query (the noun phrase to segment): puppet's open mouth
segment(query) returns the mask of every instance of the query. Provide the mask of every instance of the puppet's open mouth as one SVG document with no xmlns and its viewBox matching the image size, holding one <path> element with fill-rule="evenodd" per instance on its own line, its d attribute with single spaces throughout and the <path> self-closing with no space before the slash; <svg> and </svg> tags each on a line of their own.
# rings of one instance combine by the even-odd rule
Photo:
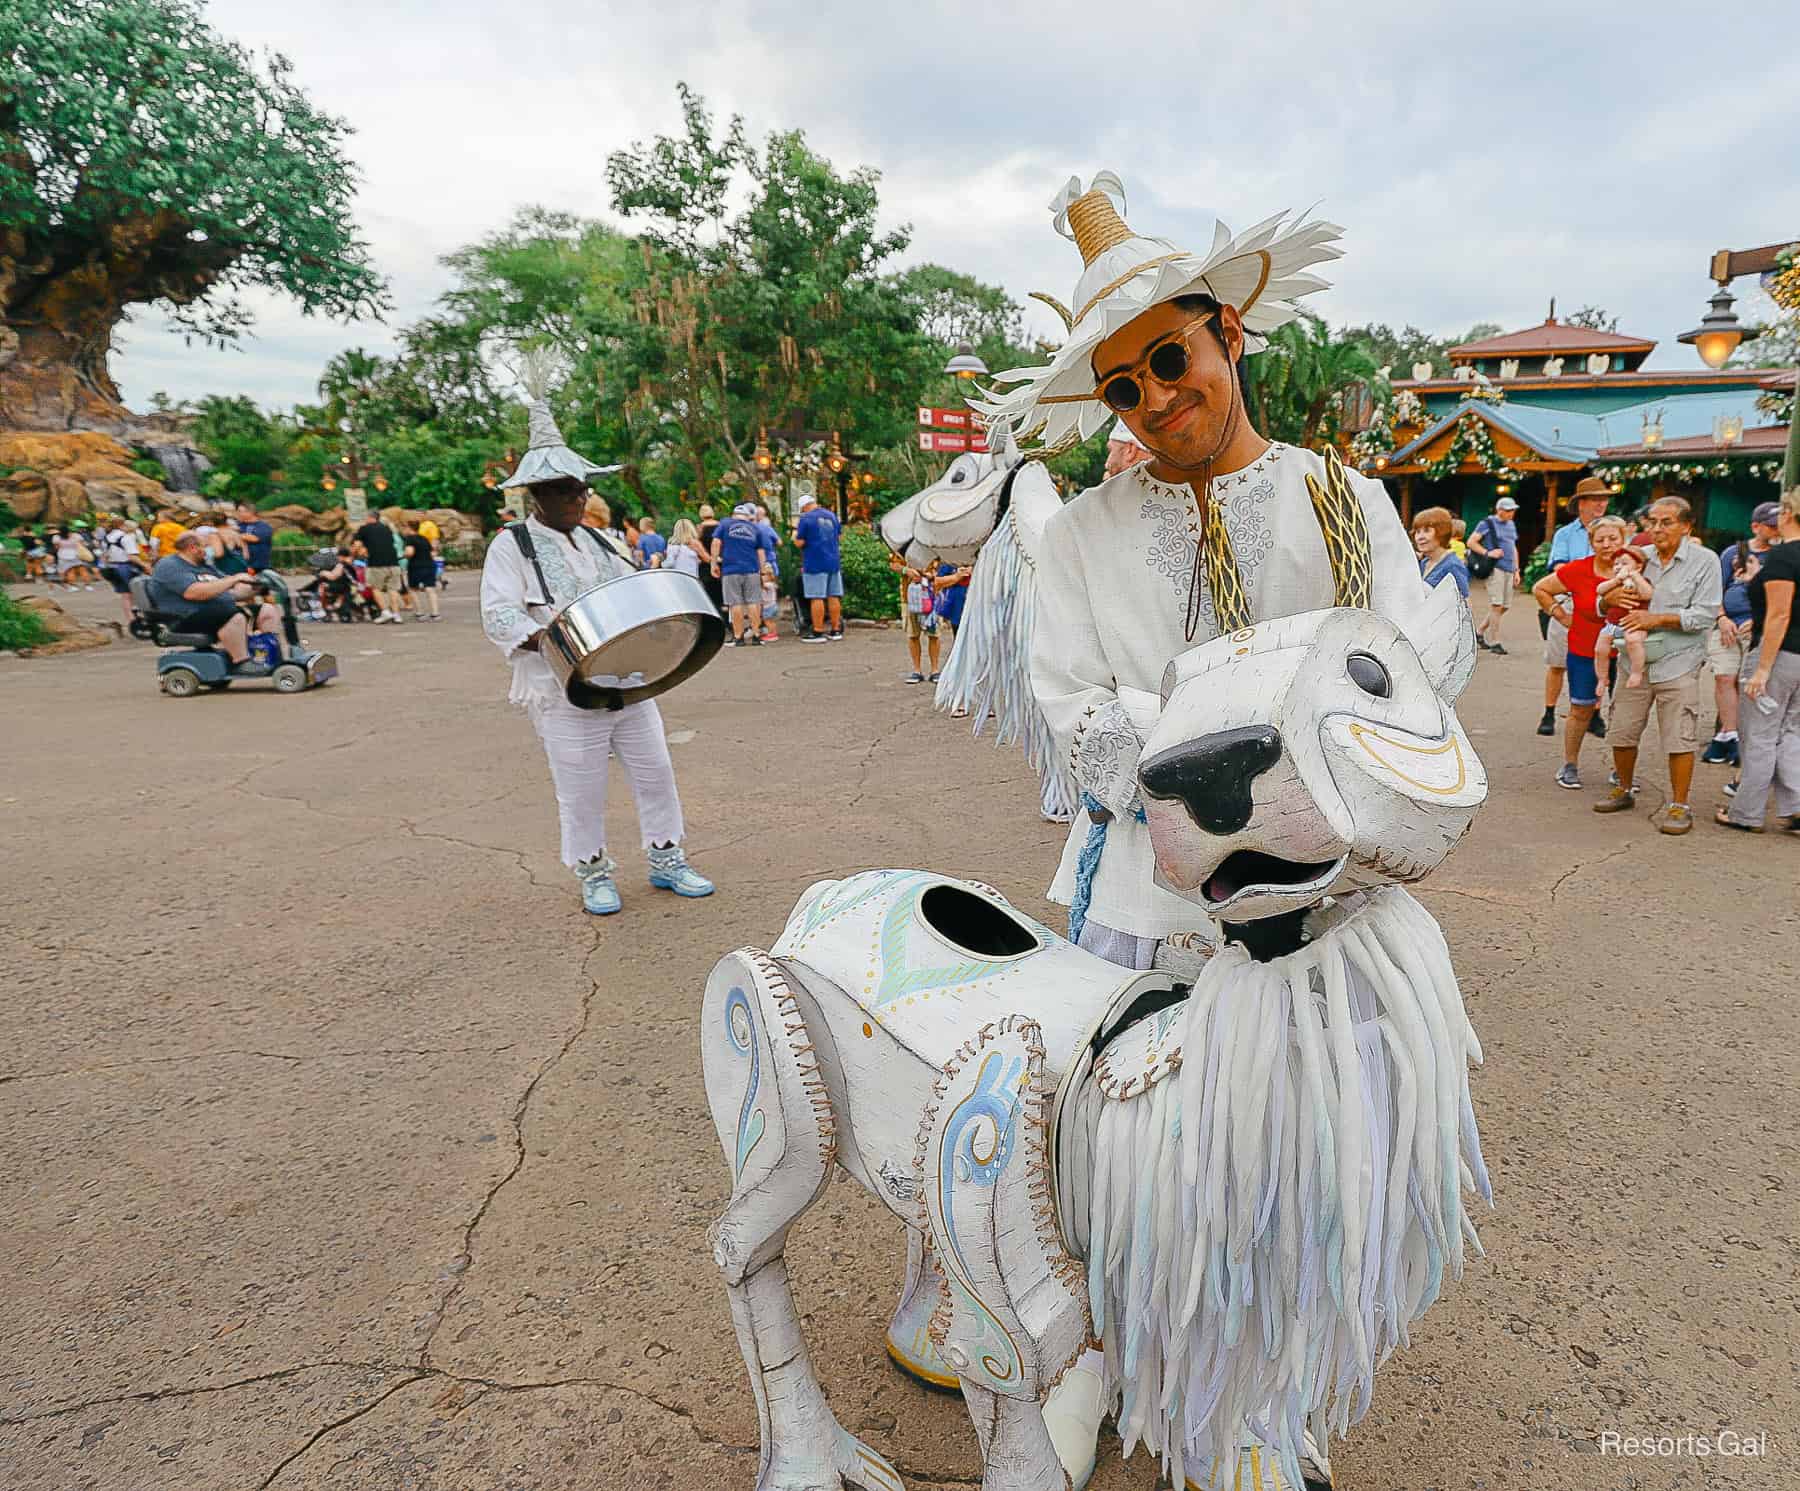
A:
<svg viewBox="0 0 1800 1491">
<path fill-rule="evenodd" d="M 1336 876 L 1344 862 L 1343 856 L 1320 862 L 1298 862 L 1251 850 L 1237 850 L 1227 857 L 1203 884 L 1201 893 L 1212 906 L 1223 906 L 1243 896 L 1265 893 L 1299 893 L 1325 886 Z"/>
</svg>

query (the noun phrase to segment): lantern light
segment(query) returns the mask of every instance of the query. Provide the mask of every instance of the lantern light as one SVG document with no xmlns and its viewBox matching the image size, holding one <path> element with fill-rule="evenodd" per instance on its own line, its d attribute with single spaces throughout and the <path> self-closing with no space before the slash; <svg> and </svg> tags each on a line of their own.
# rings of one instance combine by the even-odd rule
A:
<svg viewBox="0 0 1800 1491">
<path fill-rule="evenodd" d="M 1710 307 L 1699 326 L 1678 336 L 1677 341 L 1694 346 L 1705 366 L 1715 370 L 1723 367 L 1740 343 L 1756 333 L 1743 327 L 1733 309 L 1734 299 L 1726 284 L 1720 283 L 1710 301 Z"/>
<path fill-rule="evenodd" d="M 943 370 L 948 375 L 967 382 L 990 376 L 990 370 L 982 359 L 976 355 L 970 343 L 961 343 L 956 354 L 948 361 Z"/>
</svg>

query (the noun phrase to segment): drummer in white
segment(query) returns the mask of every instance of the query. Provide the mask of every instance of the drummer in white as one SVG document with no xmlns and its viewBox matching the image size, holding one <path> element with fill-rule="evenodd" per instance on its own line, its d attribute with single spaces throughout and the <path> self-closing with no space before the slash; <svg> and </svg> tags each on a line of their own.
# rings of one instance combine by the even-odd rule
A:
<svg viewBox="0 0 1800 1491">
<path fill-rule="evenodd" d="M 481 609 L 484 631 L 514 666 L 510 701 L 526 709 L 545 748 L 558 800 L 563 862 L 576 872 L 587 912 L 606 916 L 622 909 L 613 860 L 606 852 L 605 809 L 609 756 L 616 754 L 631 784 L 652 885 L 688 898 L 712 895 L 715 886 L 688 864 L 683 847 L 684 823 L 662 719 L 654 699 L 595 710 L 570 704 L 538 650 L 545 625 L 584 589 L 635 569 L 629 554 L 607 536 L 582 524 L 588 477 L 603 470 L 564 445 L 545 402 L 531 405 L 531 448 L 503 487 L 527 487 L 531 498 L 529 518 L 498 533 L 487 551 L 482 573 Z"/>
</svg>

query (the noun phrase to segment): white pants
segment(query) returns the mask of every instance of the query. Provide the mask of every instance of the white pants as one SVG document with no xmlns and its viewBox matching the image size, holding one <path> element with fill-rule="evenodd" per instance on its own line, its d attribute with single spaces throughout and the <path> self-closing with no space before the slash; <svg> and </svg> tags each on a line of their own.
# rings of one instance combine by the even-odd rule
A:
<svg viewBox="0 0 1800 1491">
<path fill-rule="evenodd" d="M 532 720 L 546 751 L 558 801 L 562 861 L 571 867 L 602 854 L 606 844 L 605 809 L 610 754 L 617 754 L 633 792 L 643 845 L 680 843 L 684 836 L 684 823 L 662 719 L 654 699 L 613 711 L 579 709 L 559 698 L 532 711 Z"/>
</svg>

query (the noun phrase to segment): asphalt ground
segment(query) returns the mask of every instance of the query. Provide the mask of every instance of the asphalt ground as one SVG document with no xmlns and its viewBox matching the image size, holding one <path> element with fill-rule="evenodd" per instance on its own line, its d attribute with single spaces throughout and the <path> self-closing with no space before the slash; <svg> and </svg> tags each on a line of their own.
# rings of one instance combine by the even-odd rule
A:
<svg viewBox="0 0 1800 1491">
<path fill-rule="evenodd" d="M 703 1095 L 695 1023 L 706 972 L 725 950 L 770 941 L 806 884 L 869 866 L 922 866 L 983 878 L 1036 915 L 1063 836 L 1040 820 L 1022 761 L 931 712 L 928 690 L 905 685 L 899 635 L 858 629 L 841 645 L 729 652 L 664 702 L 697 863 L 721 885 L 715 898 L 686 903 L 648 889 L 623 787 L 611 815 L 627 908 L 606 922 L 584 917 L 558 856 L 555 810 L 540 750 L 475 622 L 473 578 L 458 576 L 441 626 L 309 628 L 344 664 L 338 683 L 290 698 L 253 686 L 185 701 L 159 697 L 142 643 L 45 660 L 2 660 L 0 1147 L 6 1289 L 0 1292 L 0 1485 L 16 1491 L 405 1488 L 424 1491 L 753 1486 L 756 1414 L 704 1235 L 729 1189 Z M 1591 749 L 1584 794 L 1555 788 L 1556 743 L 1533 736 L 1542 680 L 1529 618 L 1513 613 L 1510 658 L 1484 658 L 1461 711 L 1493 779 L 1474 832 L 1420 894 L 1445 926 L 1488 1057 L 1474 1088 L 1498 1204 L 1480 1223 L 1487 1252 L 1381 1373 L 1372 1412 L 1334 1454 L 1347 1491 L 1643 1491 L 1643 1487 L 1800 1487 L 1800 1218 L 1796 908 L 1800 842 L 1719 831 L 1706 821 L 1726 773 L 1702 766 L 1692 835 L 1659 836 L 1647 815 L 1594 816 L 1605 764 Z M 966 1486 L 980 1476 L 975 1439 L 959 1403 L 899 1376 L 881 1350 L 904 1253 L 884 1210 L 841 1177 L 796 1229 L 788 1253 L 812 1354 L 840 1421 L 897 1463 L 912 1488 Z M 1629 1457 L 1605 1449 L 1604 1435 L 1705 1437 L 1715 1452 Z M 1095 1491 L 1156 1485 L 1147 1456 L 1123 1463 L 1109 1434 Z M 1763 1457 L 1717 1454 L 1719 1431 L 1768 1436 Z M 73 596 L 82 613 L 114 615 L 109 593 Z M 1646 757 L 1649 808 L 1663 773 Z"/>
</svg>

